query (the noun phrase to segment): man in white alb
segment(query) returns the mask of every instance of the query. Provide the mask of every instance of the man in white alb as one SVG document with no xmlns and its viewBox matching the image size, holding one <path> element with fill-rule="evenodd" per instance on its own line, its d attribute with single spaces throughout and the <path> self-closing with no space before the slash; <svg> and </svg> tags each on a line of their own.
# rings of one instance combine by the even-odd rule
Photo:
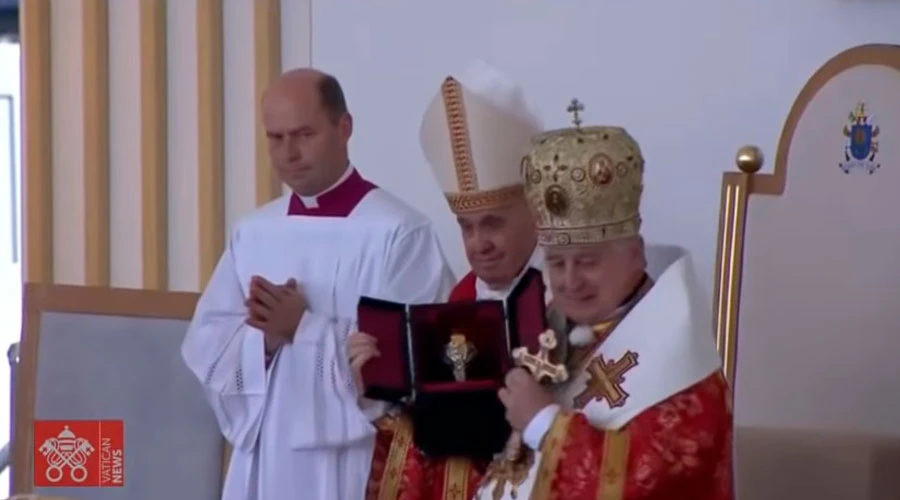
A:
<svg viewBox="0 0 900 500">
<path fill-rule="evenodd" d="M 293 70 L 276 79 L 263 97 L 263 117 L 273 167 L 294 193 L 262 206 L 236 224 L 223 255 L 202 296 L 182 348 L 184 360 L 203 385 L 223 433 L 233 448 L 222 500 L 362 500 L 372 456 L 375 431 L 371 422 L 383 415 L 384 405 L 358 398 L 346 356 L 346 335 L 355 329 L 356 306 L 361 295 L 408 303 L 444 301 L 454 282 L 431 222 L 392 195 L 365 180 L 349 162 L 347 146 L 353 127 L 338 80 L 311 69 Z"/>
</svg>

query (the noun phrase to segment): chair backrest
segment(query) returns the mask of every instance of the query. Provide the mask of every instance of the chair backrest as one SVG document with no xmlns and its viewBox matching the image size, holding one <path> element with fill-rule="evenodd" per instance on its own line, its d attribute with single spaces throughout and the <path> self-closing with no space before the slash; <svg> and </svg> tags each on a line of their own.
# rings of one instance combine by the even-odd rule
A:
<svg viewBox="0 0 900 500">
<path fill-rule="evenodd" d="M 735 388 L 735 418 L 739 425 L 853 430 L 900 435 L 900 400 L 895 395 L 900 372 L 900 258 L 900 46 L 868 45 L 853 48 L 834 57 L 814 74 L 799 95 L 786 120 L 771 173 L 753 173 L 759 163 L 745 153 L 741 172 L 724 175 L 716 304 L 717 330 L 728 374 Z"/>
<path fill-rule="evenodd" d="M 201 386 L 180 357 L 180 348 L 199 294 L 190 293 L 75 286 L 27 284 L 24 295 L 24 322 L 21 359 L 16 379 L 12 477 L 12 493 L 76 497 L 101 497 L 107 500 L 147 500 L 159 498 L 189 498 L 193 500 L 211 500 L 221 498 L 223 480 L 223 437 Z M 90 487 L 104 487 L 102 493 L 83 493 Z"/>
</svg>

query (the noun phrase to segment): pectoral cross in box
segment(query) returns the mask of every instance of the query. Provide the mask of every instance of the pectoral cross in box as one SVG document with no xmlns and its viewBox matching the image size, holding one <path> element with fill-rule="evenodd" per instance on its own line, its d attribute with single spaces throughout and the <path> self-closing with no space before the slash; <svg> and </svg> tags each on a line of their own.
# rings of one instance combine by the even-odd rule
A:
<svg viewBox="0 0 900 500">
<path fill-rule="evenodd" d="M 605 399 L 611 408 L 623 407 L 629 395 L 622 387 L 624 376 L 627 372 L 638 365 L 638 354 L 632 351 L 628 351 L 618 361 L 605 360 L 602 354 L 591 360 L 587 369 L 589 376 L 586 389 L 575 398 L 574 403 L 576 408 L 583 408 L 594 399 L 601 401 Z"/>
</svg>

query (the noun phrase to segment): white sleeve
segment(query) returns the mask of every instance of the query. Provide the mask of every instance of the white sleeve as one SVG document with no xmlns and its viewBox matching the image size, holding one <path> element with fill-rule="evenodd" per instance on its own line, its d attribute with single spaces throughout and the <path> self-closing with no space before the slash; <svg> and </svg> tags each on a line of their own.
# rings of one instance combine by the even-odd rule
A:
<svg viewBox="0 0 900 500">
<path fill-rule="evenodd" d="M 245 323 L 244 293 L 237 275 L 231 240 L 219 261 L 198 304 L 181 349 L 184 361 L 201 383 L 218 421 L 222 433 L 234 447 L 246 451 L 255 446 L 261 422 L 267 392 L 267 376 L 264 359 L 263 334 Z"/>
<path fill-rule="evenodd" d="M 448 264 L 436 233 L 430 223 L 418 226 L 399 235 L 386 256 L 385 271 L 386 280 L 383 284 L 381 294 L 376 298 L 397 302 L 411 304 L 442 302 L 446 301 L 457 280 Z"/>
<path fill-rule="evenodd" d="M 285 381 L 291 381 L 290 386 L 283 389 L 291 392 L 290 397 L 296 410 L 296 417 L 291 424 L 290 445 L 295 449 L 317 449 L 343 446 L 371 435 L 374 431 L 369 419 L 359 406 L 346 352 L 346 338 L 355 327 L 354 323 L 345 319 L 330 318 L 309 310 L 303 314 L 292 342 L 281 347 L 278 361 L 273 366 L 280 376 L 283 370 L 287 369 Z"/>
<path fill-rule="evenodd" d="M 556 404 L 552 404 L 545 407 L 535 415 L 525 428 L 522 435 L 524 444 L 534 450 L 538 450 L 542 441 L 560 410 L 560 406 Z"/>
<path fill-rule="evenodd" d="M 347 319 L 328 318 L 307 310 L 300 323 L 292 344 L 283 347 L 280 356 L 290 356 L 294 371 L 294 398 L 302 408 L 315 408 L 296 420 L 292 432 L 292 446 L 296 448 L 316 448 L 342 445 L 365 437 L 374 432 L 370 422 L 382 416 L 389 406 L 385 403 L 361 398 L 356 392 L 346 352 L 346 341 L 349 333 L 357 329 L 355 322 Z M 370 294 L 381 299 L 405 303 L 427 303 L 445 301 L 455 281 L 435 234 L 430 224 L 403 231 L 388 248 L 381 280 L 372 287 Z"/>
</svg>

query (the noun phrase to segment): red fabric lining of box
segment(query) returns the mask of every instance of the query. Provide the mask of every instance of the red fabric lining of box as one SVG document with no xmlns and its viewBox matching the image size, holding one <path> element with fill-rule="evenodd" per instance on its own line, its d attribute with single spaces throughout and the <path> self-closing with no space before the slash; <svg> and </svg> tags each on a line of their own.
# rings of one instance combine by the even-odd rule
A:
<svg viewBox="0 0 900 500">
<path fill-rule="evenodd" d="M 522 283 L 521 293 L 512 298 L 516 302 L 510 306 L 514 308 L 515 319 L 514 326 L 518 334 L 518 340 L 521 346 L 527 347 L 528 351 L 536 354 L 540 347 L 538 336 L 547 329 L 546 311 L 543 306 L 545 287 L 541 273 L 536 271 L 526 274 L 527 282 Z"/>
<path fill-rule="evenodd" d="M 477 352 L 467 369 L 467 376 L 473 380 L 490 380 L 501 381 L 511 366 L 506 337 L 506 325 L 502 303 L 495 301 L 483 301 L 481 302 L 463 302 L 434 305 L 419 305 L 410 308 L 410 325 L 414 336 L 413 349 L 418 387 L 423 387 L 427 384 L 448 382 L 458 384 L 453 378 L 452 368 L 445 362 L 444 350 L 454 332 L 461 333 L 474 345 Z"/>
<path fill-rule="evenodd" d="M 532 270 L 525 275 L 512 295 L 505 312 L 501 301 L 469 301 L 409 306 L 411 339 L 407 338 L 406 310 L 405 305 L 364 297 L 358 306 L 357 319 L 360 330 L 376 337 L 381 355 L 369 361 L 362 369 L 363 383 L 369 388 L 407 394 L 411 391 L 410 366 L 414 371 L 416 390 L 431 392 L 463 392 L 501 388 L 506 374 L 513 366 L 507 343 L 507 320 L 509 323 L 512 347 L 523 345 L 531 352 L 538 352 L 538 335 L 548 327 L 545 317 L 543 280 L 540 272 Z M 467 381 L 455 382 L 452 369 L 445 361 L 444 350 L 454 332 L 462 333 L 477 348 L 477 353 L 467 368 Z M 408 359 L 410 355 L 408 343 L 410 339 L 413 345 L 412 360 Z"/>
<path fill-rule="evenodd" d="M 375 337 L 377 341 L 380 355 L 367 362 L 361 370 L 361 375 L 366 386 L 399 391 L 409 390 L 410 384 L 407 378 L 406 333 L 405 310 L 402 305 L 373 300 L 361 301 L 357 314 L 357 320 L 360 330 Z"/>
<path fill-rule="evenodd" d="M 433 393 L 450 392 L 456 393 L 461 392 L 482 390 L 497 389 L 503 387 L 502 382 L 491 379 L 486 380 L 476 380 L 460 382 L 449 382 L 429 383 L 421 384 L 419 389 L 423 392 Z"/>
</svg>

